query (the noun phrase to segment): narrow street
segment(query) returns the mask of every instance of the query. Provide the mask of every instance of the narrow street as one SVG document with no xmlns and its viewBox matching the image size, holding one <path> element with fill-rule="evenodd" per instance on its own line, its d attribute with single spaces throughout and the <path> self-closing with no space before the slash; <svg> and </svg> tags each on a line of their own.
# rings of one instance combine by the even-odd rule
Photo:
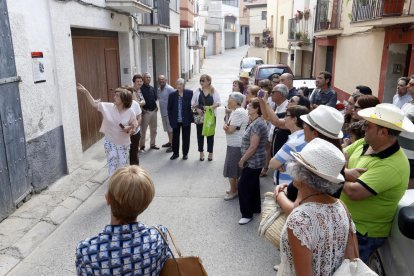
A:
<svg viewBox="0 0 414 276">
<path fill-rule="evenodd" d="M 162 224 L 168 227 L 173 234 L 183 254 L 200 256 L 209 275 L 217 276 L 224 275 L 234 275 L 259 276 L 274 275 L 273 267 L 279 260 L 278 253 L 272 245 L 259 237 L 257 231 L 261 216 L 255 216 L 252 223 L 243 226 L 237 225 L 240 218 L 238 199 L 228 202 L 223 200 L 229 182 L 222 175 L 226 146 L 226 139 L 222 130 L 224 110 L 233 80 L 237 78 L 240 59 L 246 54 L 247 46 L 233 50 L 229 50 L 223 55 L 208 57 L 201 72 L 211 75 L 213 80 L 212 84 L 220 93 L 222 104 L 218 112 L 214 151 L 214 158 L 212 162 L 198 160 L 196 130 L 193 124 L 192 129 L 189 159 L 185 161 L 180 158 L 170 162 L 171 153 L 165 153 L 165 149 L 148 151 L 140 156 L 140 164 L 152 175 L 156 189 L 156 195 L 150 206 L 138 219 L 149 225 Z M 7 275 L 75 275 L 75 247 L 79 241 L 100 232 L 110 219 L 109 210 L 105 203 L 104 195 L 108 184 L 104 183 L 81 206 L 26 258 Z M 157 146 L 167 142 L 167 136 L 162 129 L 161 119 L 159 117 L 158 124 Z M 271 176 L 261 179 L 261 194 L 273 189 Z M 185 87 L 189 89 L 197 89 L 199 76 L 195 76 Z M 104 158 L 103 145 L 92 147 L 100 157 Z M 175 87 L 175 79 L 170 83 Z"/>
</svg>

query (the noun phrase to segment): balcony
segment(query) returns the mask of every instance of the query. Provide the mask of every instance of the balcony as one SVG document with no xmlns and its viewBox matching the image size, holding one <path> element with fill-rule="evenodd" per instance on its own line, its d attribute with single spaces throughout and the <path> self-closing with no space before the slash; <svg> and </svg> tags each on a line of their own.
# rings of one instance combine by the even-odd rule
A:
<svg viewBox="0 0 414 276">
<path fill-rule="evenodd" d="M 190 35 L 188 37 L 188 43 L 187 43 L 189 48 L 192 49 L 199 49 L 203 47 L 201 41 L 201 39 L 197 31 L 195 32 L 190 32 Z"/>
<path fill-rule="evenodd" d="M 290 42 L 294 42 L 293 45 L 301 47 L 301 46 L 310 44 L 310 37 L 309 32 L 312 30 L 308 29 L 312 26 L 309 26 L 310 11 L 311 10 L 307 9 L 304 11 L 297 11 L 294 18 L 288 20 L 288 41 Z"/>
<path fill-rule="evenodd" d="M 317 2 L 314 32 L 315 30 L 315 36 L 324 36 L 337 35 L 342 33 L 342 29 L 340 25 L 341 24 L 342 0 L 318 0 Z"/>
<path fill-rule="evenodd" d="M 152 11 L 153 1 L 151 0 L 143 0 L 139 1 L 135 0 L 106 0 L 106 6 L 113 9 L 133 14 L 136 13 L 149 13 Z"/>
<path fill-rule="evenodd" d="M 192 28 L 194 25 L 194 5 L 193 1 L 187 0 L 181 0 L 180 3 L 180 28 Z"/>
<path fill-rule="evenodd" d="M 383 27 L 400 24 L 412 23 L 414 19 L 414 8 L 412 4 L 413 0 L 354 0 L 352 8 L 352 18 L 351 23 L 355 26 L 366 26 Z"/>
<path fill-rule="evenodd" d="M 143 25 L 157 26 L 168 29 L 170 28 L 170 14 L 169 1 L 163 0 L 154 0 L 154 6 L 153 11 L 149 14 L 144 14 L 143 17 Z"/>
</svg>

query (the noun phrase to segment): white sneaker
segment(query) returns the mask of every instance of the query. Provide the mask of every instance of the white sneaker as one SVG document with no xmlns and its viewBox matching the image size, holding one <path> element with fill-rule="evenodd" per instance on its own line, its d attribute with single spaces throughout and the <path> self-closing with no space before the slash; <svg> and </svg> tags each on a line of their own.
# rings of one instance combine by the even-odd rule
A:
<svg viewBox="0 0 414 276">
<path fill-rule="evenodd" d="M 239 221 L 239 225 L 244 225 L 248 223 L 253 219 L 251 218 L 241 218 Z"/>
<path fill-rule="evenodd" d="M 279 267 L 279 265 L 276 265 L 272 268 L 276 271 L 278 271 Z"/>
</svg>

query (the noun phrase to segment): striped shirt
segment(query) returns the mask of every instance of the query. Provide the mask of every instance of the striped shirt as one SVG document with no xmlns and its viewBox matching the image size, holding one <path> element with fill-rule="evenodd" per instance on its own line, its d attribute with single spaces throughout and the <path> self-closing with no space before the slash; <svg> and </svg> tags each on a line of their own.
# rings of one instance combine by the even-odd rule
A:
<svg viewBox="0 0 414 276">
<path fill-rule="evenodd" d="M 259 136 L 259 143 L 254 154 L 247 160 L 247 167 L 253 169 L 257 169 L 265 167 L 266 155 L 267 129 L 267 126 L 264 120 L 260 117 L 256 119 L 248 125 L 242 137 L 241 149 L 242 157 L 250 146 L 250 142 L 251 136 L 255 135 L 255 134 Z"/>
<path fill-rule="evenodd" d="M 285 169 L 285 164 L 294 159 L 291 152 L 300 152 L 304 147 L 306 145 L 304 133 L 304 130 L 299 130 L 289 135 L 288 140 L 276 154 L 274 158 L 284 166 L 281 168 Z M 279 184 L 286 183 L 290 183 L 292 180 L 291 176 L 285 171 L 284 172 L 280 171 L 279 176 Z M 274 175 L 274 180 L 277 184 L 277 170 L 275 170 Z"/>
</svg>

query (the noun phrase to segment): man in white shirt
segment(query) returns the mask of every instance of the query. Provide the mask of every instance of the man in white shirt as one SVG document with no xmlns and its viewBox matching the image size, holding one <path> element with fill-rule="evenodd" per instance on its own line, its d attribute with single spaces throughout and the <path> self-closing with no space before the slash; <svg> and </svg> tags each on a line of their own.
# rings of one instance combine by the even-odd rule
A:
<svg viewBox="0 0 414 276">
<path fill-rule="evenodd" d="M 396 93 L 393 98 L 393 104 L 397 106 L 400 110 L 403 106 L 403 105 L 413 100 L 407 88 L 408 84 L 409 84 L 410 78 L 406 77 L 402 77 L 398 79 Z"/>
</svg>

